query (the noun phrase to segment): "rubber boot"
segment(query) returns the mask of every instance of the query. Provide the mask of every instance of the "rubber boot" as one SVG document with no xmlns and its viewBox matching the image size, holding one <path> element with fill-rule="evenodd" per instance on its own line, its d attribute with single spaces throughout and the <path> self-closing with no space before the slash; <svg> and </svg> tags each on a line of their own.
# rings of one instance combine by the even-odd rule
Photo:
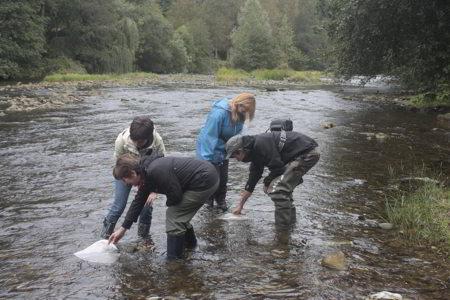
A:
<svg viewBox="0 0 450 300">
<path fill-rule="evenodd" d="M 182 259 L 185 245 L 185 234 L 181 234 L 183 235 L 167 235 L 167 259 L 169 260 Z"/>
<path fill-rule="evenodd" d="M 185 247 L 188 249 L 193 249 L 195 248 L 197 244 L 197 240 L 193 227 L 189 228 L 188 228 L 185 233 Z"/>
<path fill-rule="evenodd" d="M 205 203 L 206 207 L 208 210 L 212 210 L 214 206 L 214 198 L 212 197 L 208 199 Z"/>
<path fill-rule="evenodd" d="M 100 236 L 104 239 L 109 239 L 110 235 L 114 232 L 114 230 L 116 223 L 108 222 L 105 218 L 103 222 L 103 227 Z"/>
</svg>

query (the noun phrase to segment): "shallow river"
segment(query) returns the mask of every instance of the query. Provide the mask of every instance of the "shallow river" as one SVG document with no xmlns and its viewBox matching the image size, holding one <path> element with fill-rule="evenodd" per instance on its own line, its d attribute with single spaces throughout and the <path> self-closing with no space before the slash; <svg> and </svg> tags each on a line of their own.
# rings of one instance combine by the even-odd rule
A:
<svg viewBox="0 0 450 300">
<path fill-rule="evenodd" d="M 273 204 L 262 192 L 261 182 L 245 208 L 248 221 L 222 221 L 219 213 L 202 209 L 192 221 L 199 238 L 199 247 L 183 262 L 167 263 L 165 259 L 164 198 L 160 197 L 155 205 L 151 233 L 157 247 L 154 252 L 136 251 L 136 225 L 119 244 L 122 250 L 120 260 L 112 265 L 97 265 L 81 261 L 72 254 L 98 240 L 103 217 L 112 197 L 113 144 L 117 134 L 127 126 L 135 115 L 148 114 L 153 118 L 171 156 L 194 156 L 196 134 L 204 121 L 213 99 L 238 93 L 244 89 L 214 89 L 153 87 L 149 88 L 117 88 L 100 90 L 98 95 L 86 97 L 84 102 L 62 110 L 29 114 L 0 116 L 0 259 L 0 298 L 48 299 L 52 298 L 83 299 L 111 298 L 116 299 L 143 299 L 155 296 L 178 299 L 356 299 L 384 289 L 414 299 L 448 299 L 449 262 L 429 248 L 403 246 L 392 231 L 385 231 L 376 227 L 376 222 L 382 222 L 382 208 L 389 182 L 389 168 L 403 169 L 404 175 L 422 163 L 448 173 L 450 152 L 448 134 L 441 130 L 434 130 L 434 114 L 416 113 L 374 103 L 343 100 L 342 93 L 330 90 L 304 90 L 271 92 L 249 89 L 257 95 L 257 108 L 255 120 L 245 131 L 253 134 L 265 131 L 272 118 L 287 117 L 293 119 L 295 129 L 315 138 L 320 145 L 321 161 L 304 177 L 304 183 L 295 190 L 294 196 L 297 209 L 297 224 L 289 236 L 278 235 L 274 229 Z M 246 179 L 248 165 L 231 161 L 228 204 L 235 202 Z M 337 271 L 320 266 L 321 257 L 340 250 L 346 255 L 349 270 Z M 335 123 L 335 128 L 325 129 L 320 126 L 324 122 Z M 385 133 L 385 138 L 374 138 L 374 133 Z M 364 213 L 367 220 L 358 220 Z"/>
</svg>

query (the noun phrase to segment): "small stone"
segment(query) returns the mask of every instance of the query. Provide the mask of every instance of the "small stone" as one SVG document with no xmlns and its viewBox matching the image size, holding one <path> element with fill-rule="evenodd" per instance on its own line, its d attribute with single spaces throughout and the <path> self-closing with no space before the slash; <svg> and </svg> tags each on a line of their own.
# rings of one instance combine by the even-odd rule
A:
<svg viewBox="0 0 450 300">
<path fill-rule="evenodd" d="M 325 129 L 329 129 L 335 127 L 335 124 L 330 122 L 325 122 L 321 124 L 321 127 Z"/>
<path fill-rule="evenodd" d="M 339 251 L 328 255 L 322 259 L 321 264 L 326 267 L 333 269 L 340 270 L 346 270 L 347 268 L 347 264 L 345 256 L 343 252 Z"/>
<path fill-rule="evenodd" d="M 377 139 L 382 140 L 386 139 L 387 137 L 387 135 L 383 133 L 379 132 L 380 133 L 376 133 L 375 136 Z"/>
<path fill-rule="evenodd" d="M 379 223 L 378 226 L 382 229 L 389 230 L 393 228 L 393 224 L 389 223 Z"/>
<path fill-rule="evenodd" d="M 362 221 L 366 220 L 366 219 L 365 215 L 359 215 L 358 218 L 358 220 Z"/>
</svg>

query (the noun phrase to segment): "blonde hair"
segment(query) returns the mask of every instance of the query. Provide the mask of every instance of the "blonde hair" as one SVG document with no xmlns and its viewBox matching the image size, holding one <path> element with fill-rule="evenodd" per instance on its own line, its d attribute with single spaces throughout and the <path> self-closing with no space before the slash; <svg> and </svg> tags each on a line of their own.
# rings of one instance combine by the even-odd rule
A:
<svg viewBox="0 0 450 300">
<path fill-rule="evenodd" d="M 245 117 L 245 121 L 249 121 L 253 120 L 255 112 L 256 104 L 255 95 L 250 93 L 241 93 L 235 97 L 230 101 L 231 111 L 231 117 L 233 122 L 235 123 L 239 121 L 238 110 L 238 106 L 240 105 L 244 106 L 246 110 Z"/>
</svg>

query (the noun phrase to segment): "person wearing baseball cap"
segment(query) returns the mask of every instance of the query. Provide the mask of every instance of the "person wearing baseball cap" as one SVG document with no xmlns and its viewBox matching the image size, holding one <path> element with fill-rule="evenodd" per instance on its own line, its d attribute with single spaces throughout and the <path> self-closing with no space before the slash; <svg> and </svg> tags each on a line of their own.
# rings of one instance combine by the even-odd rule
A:
<svg viewBox="0 0 450 300">
<path fill-rule="evenodd" d="M 268 176 L 264 178 L 264 191 L 273 200 L 275 207 L 275 224 L 279 227 L 284 228 L 289 227 L 296 221 L 296 211 L 293 202 L 293 191 L 297 186 L 303 182 L 302 178 L 318 161 L 320 156 L 316 149 L 318 145 L 315 140 L 299 132 L 282 130 L 278 131 L 268 132 L 257 135 L 238 135 L 231 138 L 227 141 L 226 148 L 226 158 L 234 158 L 239 161 L 244 162 L 250 162 L 249 174 L 247 182 L 244 190 L 241 194 L 239 202 L 232 212 L 235 214 L 241 214 L 245 204 L 251 195 L 257 183 L 262 176 L 265 166 L 270 170 Z"/>
</svg>

